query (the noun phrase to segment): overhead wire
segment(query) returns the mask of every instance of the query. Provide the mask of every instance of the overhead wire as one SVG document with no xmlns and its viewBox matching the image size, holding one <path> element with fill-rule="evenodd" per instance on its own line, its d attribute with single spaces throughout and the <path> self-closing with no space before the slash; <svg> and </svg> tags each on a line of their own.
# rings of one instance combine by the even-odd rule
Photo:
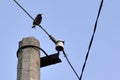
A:
<svg viewBox="0 0 120 80">
<path fill-rule="evenodd" d="M 20 47 L 17 51 L 17 56 L 18 58 L 18 53 L 22 50 L 26 48 L 32 48 L 41 50 L 47 57 L 49 55 L 41 48 L 37 46 L 31 45 L 27 45 Z"/>
<path fill-rule="evenodd" d="M 65 57 L 68 63 L 75 74 L 78 79 L 79 79 L 79 77 L 76 71 L 72 65 L 66 54 L 64 50 L 63 51 L 64 57 Z"/>
<path fill-rule="evenodd" d="M 53 42 L 54 43 L 56 44 L 57 42 L 55 38 L 51 35 L 40 25 L 38 25 L 49 37 Z M 33 21 L 35 21 L 33 17 L 20 5 L 16 0 L 12 0 L 25 12 Z"/>
<path fill-rule="evenodd" d="M 82 69 L 79 80 L 82 80 L 83 73 L 86 65 L 86 63 L 88 59 L 89 54 L 93 41 L 96 30 L 99 17 L 103 4 L 103 0 L 101 0 L 101 1 L 98 13 L 95 23 L 93 33 L 91 38 L 90 41 L 87 52 L 84 63 L 82 67 Z"/>
</svg>

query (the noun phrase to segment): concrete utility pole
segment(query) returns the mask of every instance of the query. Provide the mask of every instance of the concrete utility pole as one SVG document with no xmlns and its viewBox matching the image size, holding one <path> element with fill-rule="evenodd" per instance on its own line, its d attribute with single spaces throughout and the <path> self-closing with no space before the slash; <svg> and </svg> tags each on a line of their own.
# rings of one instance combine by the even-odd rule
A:
<svg viewBox="0 0 120 80">
<path fill-rule="evenodd" d="M 19 48 L 17 54 L 18 59 L 17 72 L 17 80 L 40 80 L 40 52 L 38 48 L 35 48 L 38 47 L 40 47 L 40 44 L 38 40 L 33 37 L 26 37 L 28 38 L 23 38 L 22 41 L 19 42 Z M 31 46 L 37 46 L 35 47 L 31 47 Z M 32 45 L 30 46 L 29 46 L 27 45 Z"/>
</svg>

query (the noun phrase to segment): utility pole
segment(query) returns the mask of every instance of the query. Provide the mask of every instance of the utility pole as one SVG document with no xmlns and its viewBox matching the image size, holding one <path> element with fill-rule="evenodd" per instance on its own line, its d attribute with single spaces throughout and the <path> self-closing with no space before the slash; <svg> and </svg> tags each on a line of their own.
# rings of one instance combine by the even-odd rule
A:
<svg viewBox="0 0 120 80">
<path fill-rule="evenodd" d="M 19 48 L 17 52 L 18 61 L 17 70 L 17 80 L 40 80 L 40 52 L 38 48 L 36 47 L 40 47 L 40 44 L 38 40 L 33 37 L 25 37 L 27 38 L 23 38 L 19 43 Z M 35 47 L 32 47 L 33 46 Z"/>
</svg>

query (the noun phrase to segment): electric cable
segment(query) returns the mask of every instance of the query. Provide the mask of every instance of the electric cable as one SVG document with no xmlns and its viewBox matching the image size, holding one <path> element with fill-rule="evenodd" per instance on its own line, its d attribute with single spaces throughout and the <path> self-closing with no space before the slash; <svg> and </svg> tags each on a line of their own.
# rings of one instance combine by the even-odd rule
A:
<svg viewBox="0 0 120 80">
<path fill-rule="evenodd" d="M 36 48 L 40 50 L 47 56 L 49 55 L 41 48 L 37 46 L 31 45 L 27 45 L 20 47 L 17 51 L 17 56 L 18 58 L 18 54 L 22 49 L 29 48 L 35 48 L 36 50 Z"/>
<path fill-rule="evenodd" d="M 94 27 L 93 33 L 90 41 L 87 53 L 85 59 L 84 63 L 82 67 L 82 69 L 79 80 L 82 80 L 82 76 L 86 65 L 86 63 L 88 59 L 89 54 L 91 47 L 94 37 L 96 31 L 97 25 L 97 24 L 99 17 L 102 7 L 103 3 L 103 0 L 102 0 L 100 4 L 100 5 L 97 17 Z"/>
<path fill-rule="evenodd" d="M 57 43 L 56 39 L 51 35 L 40 25 L 38 25 L 49 37 L 55 44 Z M 12 0 L 25 12 L 34 22 L 34 18 L 21 6 L 16 0 Z"/>
<path fill-rule="evenodd" d="M 72 69 L 78 79 L 79 80 L 79 77 L 77 73 L 69 60 L 64 50 L 63 51 L 64 57 L 65 57 L 68 63 Z"/>
</svg>

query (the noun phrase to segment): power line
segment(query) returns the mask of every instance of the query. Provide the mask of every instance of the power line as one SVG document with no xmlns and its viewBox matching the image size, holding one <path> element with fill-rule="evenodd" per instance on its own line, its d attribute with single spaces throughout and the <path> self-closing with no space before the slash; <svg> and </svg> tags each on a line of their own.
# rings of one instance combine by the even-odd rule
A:
<svg viewBox="0 0 120 80">
<path fill-rule="evenodd" d="M 18 58 L 18 54 L 21 50 L 29 47 L 30 48 L 38 49 L 42 51 L 47 57 L 49 55 L 41 48 L 37 46 L 31 45 L 26 45 L 21 47 L 17 50 L 17 56 Z"/>
<path fill-rule="evenodd" d="M 68 63 L 77 77 L 79 80 L 79 77 L 77 73 L 72 65 L 69 60 L 64 50 L 63 51 L 64 57 L 65 57 Z"/>
<path fill-rule="evenodd" d="M 79 80 L 83 79 L 82 78 L 83 73 L 86 65 L 86 61 L 87 62 L 90 50 L 94 37 L 96 31 L 98 19 L 102 8 L 103 2 L 103 0 L 102 0 L 100 4 L 99 10 L 98 13 L 94 27 L 93 33 L 90 41 L 87 53 L 85 59 L 84 63 L 82 67 L 82 69 Z"/>
<path fill-rule="evenodd" d="M 26 13 L 34 22 L 34 19 L 23 7 L 15 0 L 13 1 Z"/>
</svg>

